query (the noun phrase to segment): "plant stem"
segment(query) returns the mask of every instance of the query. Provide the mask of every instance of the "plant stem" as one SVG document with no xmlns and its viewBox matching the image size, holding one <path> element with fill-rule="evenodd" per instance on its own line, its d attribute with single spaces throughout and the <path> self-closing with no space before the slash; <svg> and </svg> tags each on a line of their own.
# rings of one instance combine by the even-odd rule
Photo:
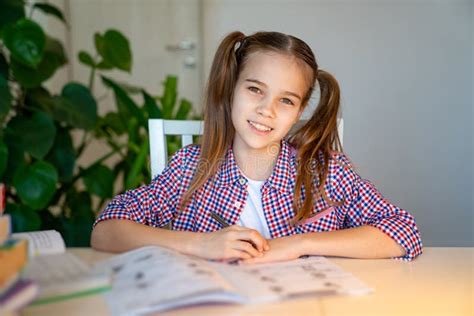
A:
<svg viewBox="0 0 474 316">
<path fill-rule="evenodd" d="M 91 91 L 91 95 L 93 92 L 93 88 L 95 76 L 96 67 L 94 67 L 96 66 L 92 67 L 91 73 L 89 79 L 89 90 Z"/>
</svg>

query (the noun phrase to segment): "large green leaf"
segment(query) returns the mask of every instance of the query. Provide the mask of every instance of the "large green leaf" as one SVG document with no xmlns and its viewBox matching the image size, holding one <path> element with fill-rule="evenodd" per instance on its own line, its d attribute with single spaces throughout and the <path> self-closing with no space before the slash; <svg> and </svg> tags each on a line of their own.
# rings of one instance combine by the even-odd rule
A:
<svg viewBox="0 0 474 316">
<path fill-rule="evenodd" d="M 182 101 L 181 99 L 180 105 L 176 114 L 175 117 L 176 120 L 184 120 L 187 118 L 192 106 L 191 102 L 185 99 L 183 99 Z"/>
<path fill-rule="evenodd" d="M 91 195 L 87 192 L 81 192 L 71 191 L 66 198 L 66 203 L 71 212 L 71 216 L 69 218 L 63 217 L 62 219 L 66 244 L 70 247 L 90 247 L 90 236 L 92 231 L 92 227 L 95 217 L 92 207 L 92 202 Z"/>
<path fill-rule="evenodd" d="M 114 68 L 114 66 L 103 60 L 101 61 L 96 65 L 97 69 L 104 70 L 109 70 Z"/>
<path fill-rule="evenodd" d="M 109 30 L 103 35 L 96 33 L 95 36 L 96 49 L 106 63 L 111 65 L 119 69 L 124 70 L 130 72 L 131 68 L 132 60 L 132 56 L 128 39 L 121 33 L 116 30 Z"/>
<path fill-rule="evenodd" d="M 35 68 L 42 60 L 46 42 L 46 36 L 40 25 L 33 21 L 28 19 L 22 19 L 11 25 L 7 25 L 3 31 L 3 38 L 5 46 L 10 50 L 12 58 L 24 65 Z"/>
<path fill-rule="evenodd" d="M 105 40 L 103 36 L 99 33 L 95 33 L 94 36 L 94 41 L 95 47 L 99 55 L 103 56 L 105 53 Z"/>
<path fill-rule="evenodd" d="M 22 148 L 36 158 L 41 159 L 45 156 L 52 147 L 56 133 L 56 128 L 50 116 L 43 112 L 34 112 L 31 117 L 21 116 L 17 116 L 12 119 L 7 126 L 8 130 L 8 136 L 16 142 L 21 145 Z"/>
<path fill-rule="evenodd" d="M 80 51 L 78 54 L 78 58 L 80 62 L 86 65 L 91 67 L 95 67 L 96 66 L 93 58 L 88 52 L 84 51 Z"/>
<path fill-rule="evenodd" d="M 108 128 L 109 128 L 114 131 L 115 134 L 120 135 L 124 134 L 127 130 L 125 125 L 123 123 L 118 113 L 114 112 L 110 112 L 106 114 L 106 115 L 102 120 L 103 125 Z"/>
<path fill-rule="evenodd" d="M 97 105 L 95 100 L 88 88 L 78 83 L 70 83 L 63 87 L 61 95 L 54 97 L 54 107 L 53 114 L 56 120 L 65 122 L 74 127 L 89 130 L 93 129 L 95 126 L 98 118 L 97 111 Z"/>
<path fill-rule="evenodd" d="M 65 65 L 68 61 L 64 48 L 62 44 L 59 40 L 56 39 L 51 37 L 47 37 L 46 41 L 45 54 L 45 58 L 51 58 L 55 59 L 56 63 L 60 65 Z"/>
<path fill-rule="evenodd" d="M 167 76 L 167 77 L 164 83 L 164 95 L 160 99 L 162 106 L 163 118 L 168 119 L 172 119 L 172 116 L 176 101 L 177 97 L 177 77 L 173 76 Z"/>
<path fill-rule="evenodd" d="M 155 100 L 155 99 L 150 96 L 146 91 L 142 90 L 142 92 L 144 100 L 144 108 L 145 110 L 148 114 L 148 118 L 162 118 L 163 116 L 161 109 L 160 109 Z"/>
<path fill-rule="evenodd" d="M 6 169 L 8 161 L 8 148 L 6 144 L 1 141 L 0 142 L 0 179 L 3 179 L 3 175 Z M 4 182 L 2 181 L 0 180 L 0 182 Z"/>
<path fill-rule="evenodd" d="M 9 112 L 11 107 L 12 99 L 12 98 L 9 87 L 8 82 L 1 74 L 0 77 L 0 122 L 4 121 L 3 120 Z"/>
<path fill-rule="evenodd" d="M 36 210 L 41 209 L 46 207 L 56 191 L 56 184 L 58 180 L 58 175 L 54 166 L 47 162 L 43 161 L 38 161 L 30 165 L 19 169 L 15 174 L 13 181 L 13 183 L 22 202 L 27 205 Z"/>
<path fill-rule="evenodd" d="M 40 229 L 41 225 L 41 220 L 39 214 L 35 211 L 26 205 L 20 204 L 6 204 L 6 213 L 10 214 L 12 219 L 12 232 L 18 232 L 35 231 Z"/>
<path fill-rule="evenodd" d="M 54 107 L 54 99 L 50 94 L 48 90 L 42 87 L 38 87 L 27 90 L 26 99 L 25 103 L 29 106 L 43 111 L 49 113 L 53 113 Z"/>
<path fill-rule="evenodd" d="M 48 14 L 52 15 L 56 17 L 62 21 L 66 24 L 66 21 L 62 13 L 56 6 L 46 3 L 35 3 L 33 6 L 33 8 L 35 8 L 39 9 L 45 13 Z"/>
<path fill-rule="evenodd" d="M 66 198 L 66 204 L 70 211 L 70 218 L 62 217 L 62 221 L 64 229 L 64 235 L 66 243 L 68 247 L 90 247 L 90 236 L 92 231 L 92 227 L 95 217 L 92 207 L 92 201 L 90 193 L 86 192 L 82 192 L 70 191 Z"/>
<path fill-rule="evenodd" d="M 138 144 L 139 142 L 139 134 L 140 126 L 138 121 L 135 117 L 131 117 L 128 121 L 127 123 L 128 139 L 128 146 L 131 150 L 136 152 L 137 154 L 139 150 Z M 136 150 L 133 149 L 136 148 Z"/>
<path fill-rule="evenodd" d="M 144 180 L 142 172 L 146 165 L 149 148 L 149 142 L 147 137 L 143 141 L 138 154 L 135 159 L 125 181 L 125 189 L 130 189 L 136 187 Z"/>
<path fill-rule="evenodd" d="M 64 182 L 72 179 L 76 158 L 75 152 L 73 146 L 73 142 L 68 130 L 64 128 L 60 128 L 56 134 L 55 141 L 53 147 L 45 159 L 57 168 L 59 176 L 59 180 Z"/>
<path fill-rule="evenodd" d="M 124 123 L 128 121 L 131 117 L 135 117 L 139 122 L 141 126 L 145 127 L 147 126 L 147 122 L 141 110 L 122 88 L 115 82 L 108 78 L 104 76 L 102 76 L 103 83 L 107 86 L 113 89 L 115 96 L 117 106 L 120 114 Z"/>
<path fill-rule="evenodd" d="M 24 1 L 20 0 L 1 0 L 0 21 L 0 35 L 5 25 L 12 24 L 25 16 Z"/>
<path fill-rule="evenodd" d="M 83 180 L 88 192 L 96 195 L 102 198 L 107 198 L 112 197 L 113 193 L 113 186 L 115 179 L 114 173 L 107 167 L 103 165 L 98 164 L 93 166 L 85 172 Z"/>
<path fill-rule="evenodd" d="M 62 44 L 58 41 L 52 38 L 48 38 L 44 54 L 44 57 L 36 68 L 35 70 L 14 60 L 11 61 L 11 68 L 14 76 L 24 87 L 29 88 L 36 87 L 51 77 L 56 71 L 59 68 L 67 62 L 67 59 Z"/>
<path fill-rule="evenodd" d="M 94 222 L 94 217 L 76 217 L 72 219 L 61 218 L 62 224 L 64 228 L 64 239 L 67 247 L 90 247 L 90 240 L 92 231 L 92 227 Z"/>
<path fill-rule="evenodd" d="M 5 169 L 2 181 L 8 185 L 10 185 L 13 181 L 13 177 L 17 170 L 22 167 L 26 164 L 24 154 L 24 150 L 19 142 L 11 137 L 5 137 L 4 141 L 7 146 L 8 150 L 7 165 L 6 169 Z"/>
</svg>

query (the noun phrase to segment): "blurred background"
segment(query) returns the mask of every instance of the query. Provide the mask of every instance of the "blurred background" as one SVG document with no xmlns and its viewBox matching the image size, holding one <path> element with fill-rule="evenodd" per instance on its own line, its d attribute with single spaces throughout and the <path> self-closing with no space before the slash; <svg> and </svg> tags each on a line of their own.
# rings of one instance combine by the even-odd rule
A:
<svg viewBox="0 0 474 316">
<path fill-rule="evenodd" d="M 320 68 L 332 73 L 340 83 L 342 94 L 342 116 L 344 120 L 344 149 L 362 177 L 370 180 L 388 200 L 412 213 L 415 217 L 425 246 L 474 246 L 473 235 L 473 168 L 473 139 L 474 3 L 470 0 L 251 0 L 180 0 L 55 0 L 48 2 L 61 10 L 67 23 L 37 9 L 32 17 L 48 34 L 62 42 L 69 61 L 42 85 L 52 94 L 60 94 L 66 82 L 90 82 L 91 70 L 78 60 L 78 51 L 94 52 L 93 33 L 115 29 L 128 39 L 133 58 L 131 70 L 110 69 L 105 75 L 120 84 L 147 90 L 159 104 L 168 75 L 176 76 L 177 99 L 183 98 L 192 105 L 185 118 L 199 117 L 203 91 L 214 53 L 220 41 L 228 32 L 239 30 L 247 34 L 262 30 L 284 32 L 301 38 L 312 47 Z M 96 99 L 99 117 L 116 109 L 118 91 L 97 78 L 91 90 Z M 107 139 L 93 139 L 79 158 L 76 166 L 88 166 L 107 152 Z M 92 203 L 92 210 L 105 204 L 110 194 L 98 194 L 100 202 Z M 75 144 L 79 144 L 83 133 L 70 130 Z M 110 167 L 122 158 L 112 158 L 103 164 Z M 114 195 L 125 187 L 115 185 Z M 131 100 L 142 99 L 131 92 Z M 83 186 L 90 189 L 86 180 Z"/>
</svg>

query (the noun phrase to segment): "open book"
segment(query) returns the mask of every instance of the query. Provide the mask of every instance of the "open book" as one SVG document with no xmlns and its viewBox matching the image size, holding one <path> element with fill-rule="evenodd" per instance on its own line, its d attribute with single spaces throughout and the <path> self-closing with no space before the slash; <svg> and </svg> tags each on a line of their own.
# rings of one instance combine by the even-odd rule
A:
<svg viewBox="0 0 474 316">
<path fill-rule="evenodd" d="M 92 294 L 105 291 L 111 288 L 111 280 L 110 275 L 103 273 L 97 273 L 90 268 L 87 264 L 71 253 L 66 252 L 65 243 L 58 231 L 50 230 L 24 233 L 18 233 L 12 234 L 12 238 L 28 240 L 28 249 L 30 258 L 26 267 L 22 273 L 22 277 L 33 280 L 39 284 L 39 295 L 33 304 L 38 304 L 47 303 L 70 298 Z"/>
<path fill-rule="evenodd" d="M 314 256 L 286 262 L 242 266 L 208 261 L 184 255 L 165 248 L 150 246 L 134 250 L 98 263 L 95 268 L 97 272 L 108 272 L 113 274 L 113 286 L 111 291 L 105 294 L 108 304 L 114 315 L 134 315 L 165 310 L 182 306 L 204 303 L 229 303 L 248 304 L 281 300 L 304 296 L 337 295 L 360 295 L 372 292 L 372 290 L 352 275 L 344 271 L 324 257 Z"/>
</svg>

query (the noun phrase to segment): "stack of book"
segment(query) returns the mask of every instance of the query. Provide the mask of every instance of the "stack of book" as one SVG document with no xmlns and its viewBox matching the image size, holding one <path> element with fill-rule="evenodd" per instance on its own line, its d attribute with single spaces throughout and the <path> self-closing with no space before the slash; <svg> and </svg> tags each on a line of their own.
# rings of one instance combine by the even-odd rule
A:
<svg viewBox="0 0 474 316">
<path fill-rule="evenodd" d="M 22 270 L 26 267 L 28 260 L 28 244 L 26 240 L 14 239 L 11 235 L 11 217 L 7 214 L 3 214 L 4 208 L 4 187 L 0 183 L 0 260 L 1 264 L 0 275 L 0 315 L 14 315 L 18 313 L 26 306 L 35 300 L 39 292 L 39 285 L 31 279 L 20 278 Z"/>
<path fill-rule="evenodd" d="M 107 273 L 96 273 L 83 261 L 72 253 L 66 251 L 65 243 L 58 231 L 48 230 L 19 233 L 12 233 L 10 216 L 3 213 L 3 206 L 0 192 L 0 315 L 17 315 L 21 310 L 29 305 L 46 304 L 88 295 L 98 294 L 111 289 L 111 276 Z"/>
</svg>

